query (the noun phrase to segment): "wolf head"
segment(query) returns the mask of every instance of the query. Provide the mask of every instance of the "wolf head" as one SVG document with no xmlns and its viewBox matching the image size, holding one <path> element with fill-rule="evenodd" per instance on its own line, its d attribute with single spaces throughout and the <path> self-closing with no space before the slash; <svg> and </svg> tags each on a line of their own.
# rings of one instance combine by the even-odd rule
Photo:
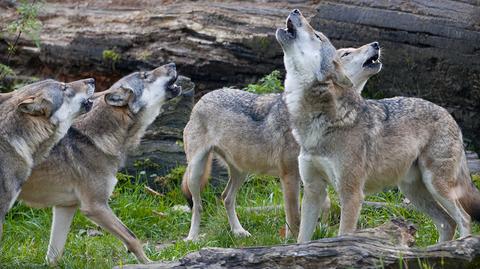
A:
<svg viewBox="0 0 480 269">
<path fill-rule="evenodd" d="M 338 49 L 336 53 L 338 60 L 344 69 L 345 73 L 354 85 L 353 87 L 359 94 L 370 77 L 380 72 L 382 67 L 382 63 L 379 60 L 381 53 L 379 42 L 372 42 L 372 43 L 364 45 L 358 48 L 346 48 Z"/>
<path fill-rule="evenodd" d="M 177 96 L 181 93 L 181 88 L 175 85 L 174 83 L 177 77 L 176 67 L 174 63 L 170 63 L 159 67 L 153 70 L 145 72 L 136 72 L 124 77 L 111 86 L 109 90 L 105 93 L 105 102 L 111 106 L 124 107 L 128 109 L 135 114 L 144 109 L 150 107 L 156 107 L 160 106 L 166 101 Z"/>
<path fill-rule="evenodd" d="M 19 94 L 17 110 L 26 117 L 42 118 L 46 119 L 56 126 L 61 125 L 65 123 L 69 124 L 74 118 L 80 114 L 88 111 L 91 107 L 91 102 L 89 98 L 92 96 L 95 88 L 95 80 L 90 78 L 69 83 L 63 83 L 50 79 L 28 85 L 17 91 Z"/>
<path fill-rule="evenodd" d="M 294 84 L 295 87 L 307 88 L 316 83 L 325 83 L 330 80 L 334 83 L 344 88 L 349 88 L 353 86 L 352 82 L 345 74 L 336 56 L 336 51 L 334 47 L 327 38 L 321 33 L 314 30 L 303 16 L 297 8 L 290 13 L 287 19 L 285 29 L 277 29 L 276 37 L 284 52 L 284 62 L 287 73 L 286 82 L 286 87 L 289 88 L 289 84 Z"/>
</svg>

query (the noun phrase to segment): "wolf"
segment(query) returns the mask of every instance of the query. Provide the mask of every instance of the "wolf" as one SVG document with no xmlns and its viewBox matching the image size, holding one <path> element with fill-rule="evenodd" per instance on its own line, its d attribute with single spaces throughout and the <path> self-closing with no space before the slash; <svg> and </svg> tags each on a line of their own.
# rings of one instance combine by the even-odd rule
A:
<svg viewBox="0 0 480 269">
<path fill-rule="evenodd" d="M 361 97 L 344 71 L 334 48 L 327 37 L 310 26 L 299 10 L 293 10 L 288 17 L 285 29 L 277 29 L 276 37 L 283 50 L 286 71 L 285 90 L 285 99 L 294 138 L 301 145 L 298 160 L 301 179 L 304 185 L 304 196 L 302 201 L 301 222 L 297 242 L 304 242 L 311 239 L 319 213 L 319 206 L 327 194 L 326 189 L 327 183 L 331 184 L 338 194 L 341 206 L 340 235 L 352 232 L 356 229 L 364 194 L 379 191 L 385 187 L 396 185 L 415 206 L 432 218 L 439 233 L 439 241 L 452 240 L 457 225 L 462 237 L 470 234 L 471 218 L 480 219 L 480 193 L 471 182 L 464 152 L 461 131 L 454 119 L 444 108 L 422 99 L 399 97 L 377 100 L 369 100 Z"/>
<path fill-rule="evenodd" d="M 222 196 L 232 232 L 238 236 L 250 236 L 249 232 L 243 228 L 238 219 L 235 209 L 235 198 L 248 173 L 266 174 L 280 177 L 283 190 L 287 227 L 287 236 L 298 234 L 298 227 L 300 222 L 299 205 L 299 189 L 300 177 L 298 173 L 297 157 L 299 153 L 299 148 L 293 137 L 289 126 L 288 115 L 282 94 L 274 94 L 258 95 L 239 90 L 226 88 L 210 92 L 203 96 L 197 103 L 184 130 L 184 144 L 188 165 L 182 181 L 182 190 L 193 210 L 190 232 L 185 240 L 194 240 L 198 238 L 199 231 L 201 206 L 200 191 L 206 183 L 210 174 L 211 161 L 214 156 L 221 160 L 227 167 L 229 174 L 229 180 Z M 381 71 L 382 65 L 378 60 L 380 56 L 380 49 L 378 41 L 356 48 L 344 48 L 337 51 L 338 56 L 346 71 L 355 83 L 355 89 L 360 93 L 368 79 L 373 75 Z M 324 212 L 328 211 L 329 201 L 327 196 L 324 205 Z"/>
<path fill-rule="evenodd" d="M 28 85 L 11 93 L 2 95 L 4 99 L 0 105 L 0 187 L 0 240 L 3 233 L 3 222 L 8 211 L 14 203 L 23 185 L 30 174 L 33 166 L 44 158 L 52 148 L 65 134 L 72 123 L 73 119 L 90 108 L 90 98 L 94 91 L 94 79 L 87 79 L 68 83 L 64 83 L 49 79 Z"/>
<path fill-rule="evenodd" d="M 53 148 L 48 158 L 33 169 L 19 196 L 20 200 L 33 207 L 53 207 L 53 220 L 50 239 L 46 259 L 49 264 L 56 264 L 62 255 L 72 220 L 77 208 L 88 218 L 123 241 L 127 249 L 134 254 L 139 261 L 145 263 L 150 262 L 137 238 L 115 215 L 109 206 L 108 201 L 117 182 L 116 175 L 118 168 L 122 166 L 128 153 L 137 146 L 146 129 L 160 113 L 162 104 L 181 93 L 181 88 L 174 84 L 177 77 L 175 64 L 171 63 L 146 72 L 135 72 L 122 78 L 105 91 L 95 94 L 92 111 L 76 119 L 66 136 Z"/>
<path fill-rule="evenodd" d="M 13 91 L 5 93 L 0 93 L 0 104 L 4 102 L 6 100 L 7 100 L 11 97 L 15 95 L 17 91 Z"/>
</svg>

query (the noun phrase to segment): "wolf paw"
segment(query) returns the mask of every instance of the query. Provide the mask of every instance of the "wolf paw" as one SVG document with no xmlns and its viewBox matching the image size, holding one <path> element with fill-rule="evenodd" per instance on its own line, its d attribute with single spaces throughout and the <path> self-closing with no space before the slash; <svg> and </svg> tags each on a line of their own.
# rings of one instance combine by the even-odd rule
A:
<svg viewBox="0 0 480 269">
<path fill-rule="evenodd" d="M 201 234 L 197 235 L 190 235 L 183 239 L 184 242 L 197 242 L 204 238 L 205 238 L 206 234 Z"/>
<path fill-rule="evenodd" d="M 195 242 L 199 241 L 199 237 L 197 236 L 189 236 L 185 238 L 182 240 L 185 242 Z"/>
<path fill-rule="evenodd" d="M 238 237 L 249 237 L 252 235 L 249 232 L 244 229 L 236 229 L 238 230 L 233 230 L 233 234 Z"/>
</svg>

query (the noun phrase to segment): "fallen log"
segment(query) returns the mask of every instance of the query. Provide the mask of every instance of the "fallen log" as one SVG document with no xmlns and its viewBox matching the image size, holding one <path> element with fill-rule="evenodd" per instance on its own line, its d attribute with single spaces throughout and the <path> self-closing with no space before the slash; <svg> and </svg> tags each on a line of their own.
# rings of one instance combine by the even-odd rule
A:
<svg viewBox="0 0 480 269">
<path fill-rule="evenodd" d="M 317 240 L 304 244 L 295 244 L 265 247 L 254 247 L 237 249 L 225 248 L 208 248 L 189 254 L 178 261 L 172 262 L 163 262 L 146 265 L 126 265 L 117 268 L 133 269 L 190 268 L 325 268 L 480 268 L 480 236 L 471 236 L 453 241 L 446 242 L 424 248 L 410 248 L 414 241 L 415 228 L 407 222 L 400 220 L 393 220 L 391 222 L 376 228 L 362 230 L 353 234 L 339 237 Z"/>
<path fill-rule="evenodd" d="M 385 50 L 381 57 L 385 68 L 368 83 L 365 92 L 374 97 L 386 97 L 398 95 L 422 97 L 446 107 L 454 116 L 469 139 L 479 147 L 480 111 L 480 96 L 478 92 L 480 81 L 480 7 L 478 0 L 449 0 L 439 1 L 419 0 L 415 1 L 337 0 L 310 1 L 304 0 L 280 1 L 195 1 L 133 0 L 111 1 L 87 0 L 83 1 L 65 0 L 49 0 L 44 3 L 38 15 L 43 27 L 40 38 L 41 48 L 36 49 L 33 41 L 25 34 L 20 37 L 18 53 L 12 59 L 11 66 L 19 74 L 70 80 L 93 76 L 96 80 L 98 90 L 105 89 L 123 75 L 138 69 L 151 68 L 170 61 L 176 62 L 180 73 L 191 78 L 196 83 L 197 97 L 210 90 L 229 85 L 243 86 L 257 80 L 275 69 L 283 70 L 282 52 L 274 36 L 276 27 L 284 27 L 286 17 L 291 9 L 298 8 L 307 16 L 313 26 L 327 35 L 337 47 L 356 46 L 377 40 Z M 16 1 L 0 0 L 0 28 L 4 28 L 17 18 L 13 5 Z M 7 43 L 16 36 L 6 33 L 0 37 L 0 62 L 6 59 Z M 114 51 L 119 58 L 114 62 L 104 58 L 104 51 Z"/>
</svg>

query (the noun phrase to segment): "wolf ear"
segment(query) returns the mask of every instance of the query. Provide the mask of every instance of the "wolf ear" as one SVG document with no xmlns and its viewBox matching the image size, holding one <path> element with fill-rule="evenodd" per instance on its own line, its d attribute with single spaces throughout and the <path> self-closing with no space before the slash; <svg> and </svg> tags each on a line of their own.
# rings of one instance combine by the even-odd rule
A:
<svg viewBox="0 0 480 269">
<path fill-rule="evenodd" d="M 51 102 L 43 98 L 39 97 L 28 97 L 28 98 L 24 100 L 20 103 L 18 104 L 17 109 L 21 112 L 29 114 L 33 116 L 44 116 L 49 117 L 51 116 L 52 106 Z"/>
<path fill-rule="evenodd" d="M 113 92 L 107 93 L 105 96 L 105 102 L 110 105 L 119 107 L 126 106 L 128 105 L 131 111 L 136 114 L 140 110 L 142 106 L 141 105 L 137 100 L 138 99 L 135 94 L 133 89 L 129 88 L 122 87 L 117 90 Z"/>
<path fill-rule="evenodd" d="M 121 88 L 106 94 L 104 98 L 106 103 L 113 106 L 117 106 L 119 107 L 128 105 L 129 101 L 133 94 L 132 90 L 128 88 L 121 87 Z"/>
<path fill-rule="evenodd" d="M 343 88 L 351 88 L 353 87 L 353 83 L 351 81 L 345 73 L 340 63 L 338 63 L 336 59 L 333 62 L 333 71 L 331 75 L 332 81 L 339 86 Z"/>
</svg>

